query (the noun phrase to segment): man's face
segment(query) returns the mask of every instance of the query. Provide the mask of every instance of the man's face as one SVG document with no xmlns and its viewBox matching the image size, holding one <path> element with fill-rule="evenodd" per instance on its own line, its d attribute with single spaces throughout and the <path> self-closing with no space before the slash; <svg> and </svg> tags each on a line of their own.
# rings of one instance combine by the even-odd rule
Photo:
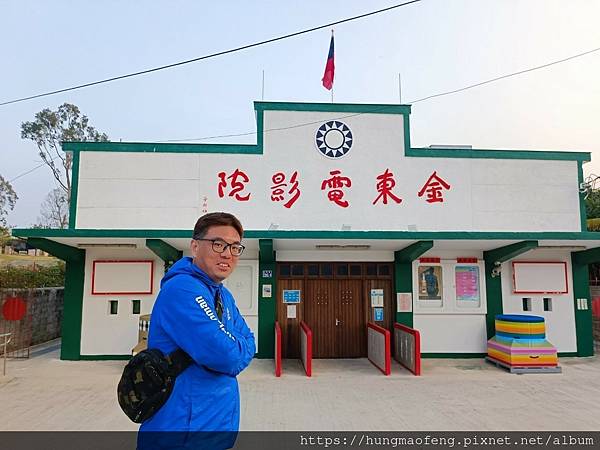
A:
<svg viewBox="0 0 600 450">
<path fill-rule="evenodd" d="M 229 276 L 236 267 L 239 257 L 233 256 L 229 247 L 222 253 L 215 252 L 212 247 L 213 243 L 208 240 L 216 240 L 222 241 L 228 244 L 236 243 L 240 243 L 241 237 L 233 226 L 224 226 L 220 225 L 210 227 L 203 238 L 207 240 L 191 240 L 191 252 L 194 264 L 204 271 L 214 282 L 221 282 Z"/>
</svg>

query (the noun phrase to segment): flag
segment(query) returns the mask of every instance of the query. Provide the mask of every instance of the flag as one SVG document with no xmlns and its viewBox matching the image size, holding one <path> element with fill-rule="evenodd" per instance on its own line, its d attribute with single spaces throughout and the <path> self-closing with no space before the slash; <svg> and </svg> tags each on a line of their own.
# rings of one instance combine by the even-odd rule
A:
<svg viewBox="0 0 600 450">
<path fill-rule="evenodd" d="M 334 38 L 332 33 L 329 50 L 328 56 L 322 81 L 323 86 L 328 90 L 331 90 L 333 86 L 335 66 L 334 63 Z"/>
</svg>

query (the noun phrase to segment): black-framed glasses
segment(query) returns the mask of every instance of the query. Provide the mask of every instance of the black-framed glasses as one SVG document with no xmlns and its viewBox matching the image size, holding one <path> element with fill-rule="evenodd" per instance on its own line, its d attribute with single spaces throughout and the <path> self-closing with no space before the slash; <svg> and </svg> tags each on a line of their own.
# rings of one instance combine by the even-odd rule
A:
<svg viewBox="0 0 600 450">
<path fill-rule="evenodd" d="M 245 246 L 238 243 L 234 243 L 230 244 L 220 239 L 193 238 L 194 240 L 201 241 L 207 241 L 212 243 L 212 247 L 213 251 L 220 254 L 225 252 L 229 248 L 232 256 L 239 256 L 244 252 Z"/>
</svg>

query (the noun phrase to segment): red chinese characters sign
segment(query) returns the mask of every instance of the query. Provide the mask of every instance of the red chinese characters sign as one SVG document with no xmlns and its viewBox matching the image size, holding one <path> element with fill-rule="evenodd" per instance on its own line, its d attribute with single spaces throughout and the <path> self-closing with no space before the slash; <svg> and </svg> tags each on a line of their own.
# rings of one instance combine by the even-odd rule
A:
<svg viewBox="0 0 600 450">
<path fill-rule="evenodd" d="M 289 177 L 284 171 L 278 171 L 271 176 L 270 197 L 271 202 L 276 203 L 283 202 L 282 205 L 289 210 L 298 200 L 302 193 L 300 186 L 300 177 L 298 171 L 293 171 Z M 224 171 L 217 173 L 218 181 L 217 189 L 219 198 L 230 197 L 241 202 L 249 201 L 251 197 L 250 186 L 250 177 L 242 170 L 238 168 L 228 174 Z M 322 180 L 320 190 L 327 191 L 327 197 L 329 201 L 342 208 L 348 208 L 351 203 L 345 198 L 348 189 L 352 187 L 352 181 L 350 177 L 343 175 L 341 170 L 331 170 L 328 177 Z M 385 205 L 392 204 L 400 205 L 403 200 L 399 195 L 396 181 L 393 172 L 388 168 L 375 177 L 375 187 L 378 194 L 372 202 L 372 206 L 381 203 Z M 419 198 L 425 196 L 426 203 L 444 203 L 443 195 L 445 190 L 451 190 L 451 185 L 437 174 L 434 170 L 417 194 Z M 203 213 L 208 207 L 208 198 L 204 196 L 202 207 Z"/>
<path fill-rule="evenodd" d="M 288 186 L 288 183 L 285 183 L 286 175 L 282 172 L 278 172 L 272 176 L 273 185 L 271 188 L 271 201 L 278 202 L 285 200 L 285 190 Z M 287 192 L 290 197 L 283 206 L 290 209 L 300 196 L 301 192 L 299 188 L 298 177 L 297 171 L 295 171 L 290 178 L 289 185 L 291 186 Z"/>
</svg>

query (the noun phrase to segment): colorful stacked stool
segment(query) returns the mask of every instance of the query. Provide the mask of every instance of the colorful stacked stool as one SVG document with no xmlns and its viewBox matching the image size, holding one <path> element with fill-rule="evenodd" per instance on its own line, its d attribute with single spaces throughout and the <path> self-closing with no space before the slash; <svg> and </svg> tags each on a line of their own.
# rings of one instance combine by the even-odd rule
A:
<svg viewBox="0 0 600 450">
<path fill-rule="evenodd" d="M 560 373 L 561 369 L 558 365 L 557 349 L 545 339 L 545 325 L 544 318 L 539 316 L 509 314 L 505 315 L 497 315 L 495 321 L 496 335 L 488 340 L 487 349 L 488 356 L 485 360 L 507 369 L 512 373 Z"/>
</svg>

